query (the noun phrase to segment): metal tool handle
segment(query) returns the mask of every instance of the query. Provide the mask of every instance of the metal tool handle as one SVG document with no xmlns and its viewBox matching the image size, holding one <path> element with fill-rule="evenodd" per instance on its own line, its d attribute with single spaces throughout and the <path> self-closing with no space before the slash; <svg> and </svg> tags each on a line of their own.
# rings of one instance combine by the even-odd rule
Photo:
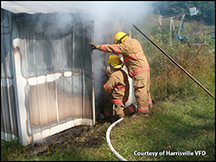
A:
<svg viewBox="0 0 216 162">
<path fill-rule="evenodd" d="M 181 66 L 172 58 L 164 51 L 155 43 L 143 33 L 134 25 L 132 26 L 137 30 L 144 36 L 153 44 L 164 54 L 176 65 L 183 71 L 192 79 L 201 87 L 212 97 L 215 99 L 215 96 L 214 96 L 200 83 L 190 74 Z"/>
</svg>

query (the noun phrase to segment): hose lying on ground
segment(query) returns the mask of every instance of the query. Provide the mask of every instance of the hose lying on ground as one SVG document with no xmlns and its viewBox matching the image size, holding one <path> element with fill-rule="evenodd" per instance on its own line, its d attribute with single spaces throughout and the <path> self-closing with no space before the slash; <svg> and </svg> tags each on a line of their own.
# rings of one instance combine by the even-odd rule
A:
<svg viewBox="0 0 216 162">
<path fill-rule="evenodd" d="M 112 152 L 116 155 L 119 160 L 124 161 L 128 161 L 124 158 L 117 152 L 116 151 L 113 147 L 110 141 L 110 132 L 113 127 L 118 123 L 122 121 L 124 118 L 121 118 L 117 120 L 117 121 L 110 125 L 108 129 L 107 130 L 106 134 L 106 138 L 108 145 Z"/>
</svg>

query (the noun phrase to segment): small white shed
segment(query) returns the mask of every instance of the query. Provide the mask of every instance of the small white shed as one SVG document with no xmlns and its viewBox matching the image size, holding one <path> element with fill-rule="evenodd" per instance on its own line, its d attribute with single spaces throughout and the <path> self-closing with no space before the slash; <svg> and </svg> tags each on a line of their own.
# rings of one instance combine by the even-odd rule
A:
<svg viewBox="0 0 216 162">
<path fill-rule="evenodd" d="M 37 4 L 37 1 L 27 1 L 23 2 L 19 1 L 8 2 L 1 1 L 1 139 L 8 141 L 18 138 L 23 145 L 27 145 L 31 143 L 52 135 L 77 125 L 94 125 L 95 121 L 95 104 L 94 89 L 93 62 L 91 48 L 88 42 L 93 41 L 94 26 L 94 22 L 90 20 L 84 20 L 79 17 L 83 17 L 81 7 L 73 6 L 63 3 L 44 3 Z M 64 26 L 65 20 L 61 19 L 66 17 L 66 26 Z"/>
</svg>

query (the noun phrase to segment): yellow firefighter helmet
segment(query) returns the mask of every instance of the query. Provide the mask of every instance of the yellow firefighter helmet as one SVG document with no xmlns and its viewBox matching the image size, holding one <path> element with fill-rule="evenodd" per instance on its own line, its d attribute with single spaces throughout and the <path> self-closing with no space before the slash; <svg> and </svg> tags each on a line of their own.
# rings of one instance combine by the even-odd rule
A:
<svg viewBox="0 0 216 162">
<path fill-rule="evenodd" d="M 108 61 L 107 62 L 114 68 L 122 68 L 124 64 L 117 55 L 110 55 Z"/>
<path fill-rule="evenodd" d="M 130 35 L 123 32 L 118 32 L 115 36 L 114 41 L 116 44 L 120 42 L 120 41 L 123 42 L 126 38 L 130 37 L 128 36 Z"/>
</svg>

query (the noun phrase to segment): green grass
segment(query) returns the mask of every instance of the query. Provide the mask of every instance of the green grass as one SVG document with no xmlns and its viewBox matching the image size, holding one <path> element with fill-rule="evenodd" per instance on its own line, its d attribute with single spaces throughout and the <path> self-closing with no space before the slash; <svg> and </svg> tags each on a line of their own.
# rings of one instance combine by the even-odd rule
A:
<svg viewBox="0 0 216 162">
<path fill-rule="evenodd" d="M 110 134 L 111 142 L 113 146 L 119 154 L 128 160 L 133 161 L 183 161 L 211 161 L 215 160 L 215 100 L 209 97 L 199 97 L 195 99 L 177 100 L 172 102 L 168 99 L 164 101 L 157 102 L 154 107 L 154 112 L 151 116 L 147 117 L 138 116 L 125 118 L 122 122 L 118 124 L 112 129 Z M 108 128 L 111 124 L 107 122 L 102 125 L 97 127 L 90 127 L 86 134 L 76 138 L 72 141 L 67 142 L 57 146 L 51 145 L 48 146 L 48 151 L 35 155 L 30 155 L 26 154 L 30 148 L 30 146 L 22 146 L 18 143 L 14 141 L 12 143 L 1 141 L 1 160 L 6 161 L 18 161 L 16 160 L 25 161 L 30 160 L 51 161 L 58 160 L 65 161 L 69 160 L 70 161 L 114 161 L 118 159 L 111 151 L 107 145 L 105 135 Z M 161 152 L 165 151 L 178 152 L 183 152 L 188 151 L 193 152 L 201 150 L 206 152 L 205 156 L 200 155 L 186 156 L 178 156 L 164 155 L 153 157 L 155 156 L 135 156 L 133 152 L 137 150 L 139 152 Z M 93 140 L 96 142 L 92 144 Z"/>
<path fill-rule="evenodd" d="M 115 136 L 124 136 L 125 138 L 121 140 L 112 141 L 114 148 L 118 148 L 120 154 L 129 160 L 154 160 L 163 161 L 172 160 L 176 161 L 181 160 L 189 160 L 193 161 L 198 160 L 214 160 L 215 156 L 214 148 L 215 144 L 215 140 L 214 133 L 215 129 L 214 104 L 214 99 L 207 100 L 204 103 L 201 99 L 192 101 L 191 99 L 187 101 L 177 100 L 176 102 L 164 101 L 157 104 L 156 111 L 151 117 L 147 118 L 138 117 L 137 119 L 127 119 L 121 123 L 119 127 L 114 128 L 112 133 L 114 139 L 123 138 Z M 207 153 L 207 155 L 202 157 L 198 156 L 157 156 L 159 157 L 147 156 L 142 157 L 140 156 L 133 156 L 133 153 L 135 150 L 143 152 L 162 152 L 163 150 L 175 152 L 178 151 L 182 152 L 186 151 L 190 151 L 205 150 Z M 119 149 L 119 144 L 123 142 L 125 146 Z M 121 128 L 123 127 L 128 129 L 122 130 Z"/>
</svg>

